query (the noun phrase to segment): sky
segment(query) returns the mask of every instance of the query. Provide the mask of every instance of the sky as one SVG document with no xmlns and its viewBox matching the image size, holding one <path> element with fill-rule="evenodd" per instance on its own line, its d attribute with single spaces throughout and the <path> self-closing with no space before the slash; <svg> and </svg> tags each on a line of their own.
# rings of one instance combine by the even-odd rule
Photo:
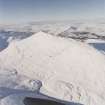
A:
<svg viewBox="0 0 105 105">
<path fill-rule="evenodd" d="M 17 23 L 33 21 L 38 21 L 61 20 L 81 19 L 88 19 L 103 18 L 105 17 L 105 0 L 0 0 L 0 23 Z"/>
</svg>

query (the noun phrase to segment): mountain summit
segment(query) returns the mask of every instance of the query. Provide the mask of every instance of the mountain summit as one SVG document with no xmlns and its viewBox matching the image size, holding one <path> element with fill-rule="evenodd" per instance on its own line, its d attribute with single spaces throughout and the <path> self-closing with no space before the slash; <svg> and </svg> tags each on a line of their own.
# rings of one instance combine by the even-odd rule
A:
<svg viewBox="0 0 105 105">
<path fill-rule="evenodd" d="M 94 105 L 92 104 L 99 105 L 101 102 L 101 105 L 105 104 L 105 74 L 105 56 L 100 53 L 93 48 L 80 42 L 77 42 L 71 39 L 67 39 L 50 35 L 43 32 L 40 32 L 35 34 L 30 37 L 20 41 L 11 43 L 9 47 L 0 53 L 0 68 L 8 70 L 16 70 L 18 74 L 20 74 L 28 76 L 28 77 L 42 81 L 42 87 L 40 91 L 51 96 L 62 99 L 70 101 L 78 102 L 82 103 L 86 105 Z M 99 95 L 102 94 L 101 96 Z M 96 98 L 93 97 L 98 97 Z"/>
</svg>

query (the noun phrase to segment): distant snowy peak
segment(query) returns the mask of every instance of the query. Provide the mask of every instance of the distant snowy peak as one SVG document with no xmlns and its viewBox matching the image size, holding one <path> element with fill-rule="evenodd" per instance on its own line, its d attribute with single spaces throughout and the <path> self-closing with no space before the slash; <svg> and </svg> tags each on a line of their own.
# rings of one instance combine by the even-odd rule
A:
<svg viewBox="0 0 105 105">
<path fill-rule="evenodd" d="M 98 33 L 93 31 L 88 30 L 88 26 L 87 29 L 80 29 L 77 27 L 71 26 L 71 27 L 64 31 L 58 34 L 58 36 L 69 38 L 71 38 L 83 41 L 89 39 L 98 39 L 105 40 L 105 36 L 100 34 L 96 34 Z"/>
</svg>

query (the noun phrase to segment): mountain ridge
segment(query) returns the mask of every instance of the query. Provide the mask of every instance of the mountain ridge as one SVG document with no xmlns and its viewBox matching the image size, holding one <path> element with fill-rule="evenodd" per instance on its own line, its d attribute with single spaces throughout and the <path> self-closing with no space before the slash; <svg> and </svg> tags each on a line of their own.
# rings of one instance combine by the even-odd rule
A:
<svg viewBox="0 0 105 105">
<path fill-rule="evenodd" d="M 23 40 L 14 42 L 10 44 L 10 46 L 0 53 L 0 68 L 4 70 L 16 70 L 17 74 L 21 74 L 31 78 L 36 79 L 42 81 L 42 88 L 40 91 L 43 93 L 53 97 L 69 101 L 79 102 L 83 104 L 88 105 L 88 104 L 93 105 L 94 103 L 98 103 L 95 105 L 99 105 L 101 103 L 104 105 L 105 101 L 104 102 L 105 96 L 104 90 L 105 80 L 104 81 L 105 73 L 105 59 L 104 55 L 103 55 L 93 48 L 86 44 L 81 43 L 76 41 L 72 39 L 67 39 L 55 36 L 50 35 L 43 32 L 39 32 L 39 33 L 33 35 Z M 102 98 L 98 95 L 101 93 L 103 98 Z M 97 97 L 97 100 L 93 98 L 95 97 L 93 96 Z M 100 74 L 100 78 L 98 78 L 99 76 Z"/>
</svg>

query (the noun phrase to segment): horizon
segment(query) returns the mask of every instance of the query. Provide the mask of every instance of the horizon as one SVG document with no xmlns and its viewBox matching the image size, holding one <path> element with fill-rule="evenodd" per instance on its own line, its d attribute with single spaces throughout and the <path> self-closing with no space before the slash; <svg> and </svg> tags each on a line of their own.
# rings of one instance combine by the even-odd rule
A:
<svg viewBox="0 0 105 105">
<path fill-rule="evenodd" d="M 0 0 L 0 23 L 3 24 L 8 24 L 21 23 L 33 21 L 56 21 L 56 20 L 60 21 L 73 20 L 89 19 L 105 18 L 105 0 Z"/>
</svg>

